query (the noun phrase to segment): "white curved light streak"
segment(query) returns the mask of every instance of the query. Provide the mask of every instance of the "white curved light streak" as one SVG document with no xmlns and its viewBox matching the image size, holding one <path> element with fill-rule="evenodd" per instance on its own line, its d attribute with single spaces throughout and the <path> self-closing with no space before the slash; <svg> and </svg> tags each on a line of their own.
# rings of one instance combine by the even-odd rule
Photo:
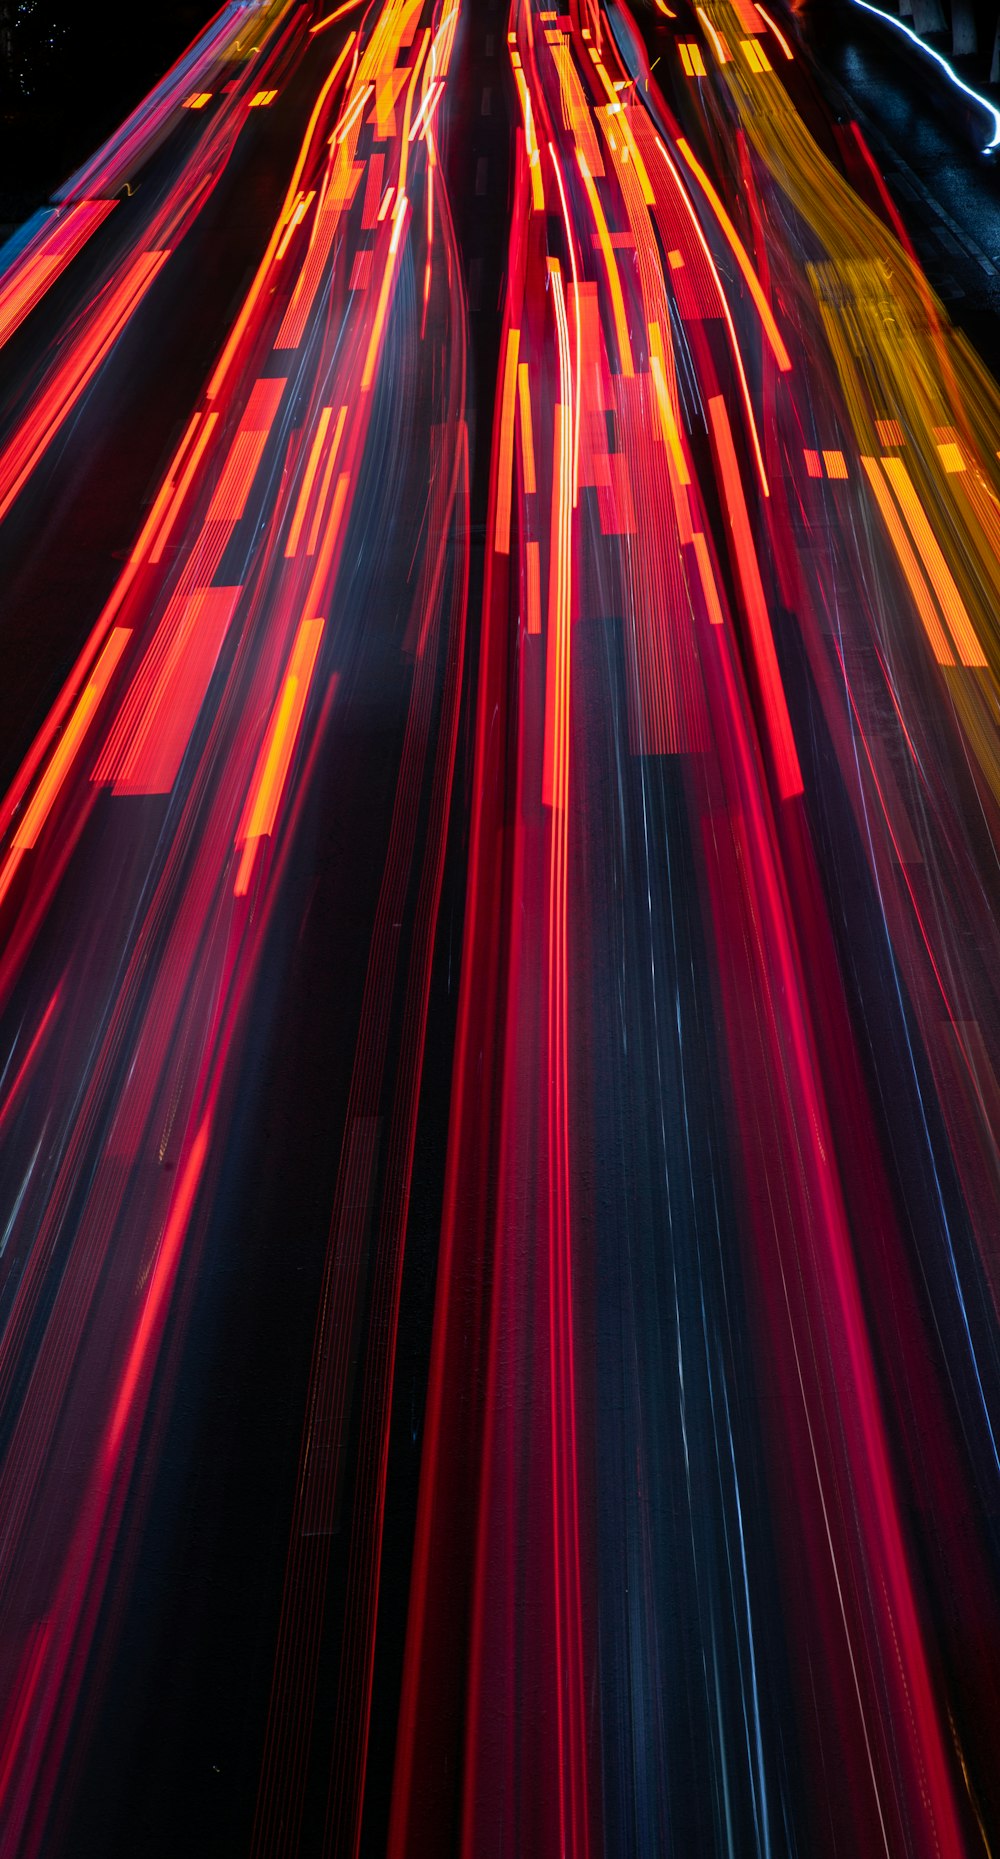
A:
<svg viewBox="0 0 1000 1859">
<path fill-rule="evenodd" d="M 954 86 L 979 105 L 993 119 L 994 131 L 992 140 L 988 142 L 982 152 L 987 154 L 1000 146 L 1000 112 L 984 97 L 961 79 L 943 55 L 920 39 L 916 33 L 899 19 L 883 12 L 867 0 L 854 0 L 854 4 L 905 34 L 919 50 L 935 61 L 943 70 Z"/>
</svg>

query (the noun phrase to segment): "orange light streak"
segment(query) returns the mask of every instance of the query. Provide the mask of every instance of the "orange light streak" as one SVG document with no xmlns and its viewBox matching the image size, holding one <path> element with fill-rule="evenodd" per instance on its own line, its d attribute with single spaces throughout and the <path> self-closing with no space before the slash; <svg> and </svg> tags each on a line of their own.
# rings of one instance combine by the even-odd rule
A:
<svg viewBox="0 0 1000 1859">
<path fill-rule="evenodd" d="M 790 61 L 793 59 L 793 53 L 788 41 L 778 27 L 770 15 L 762 6 L 757 5 L 756 9 L 769 28 L 771 32 L 778 42 L 786 59 Z"/>
<path fill-rule="evenodd" d="M 890 493 L 883 479 L 881 467 L 877 459 L 862 456 L 861 463 L 867 476 L 912 595 L 937 663 L 944 666 L 954 665 L 954 654 L 940 622 L 930 591 Z"/>
<path fill-rule="evenodd" d="M 211 500 L 207 515 L 207 522 L 223 522 L 233 525 L 241 519 L 268 437 L 267 431 L 241 430 L 235 436 Z"/>
<path fill-rule="evenodd" d="M 698 162 L 685 138 L 681 137 L 677 141 L 677 146 L 702 189 L 733 252 L 755 304 L 777 364 L 782 372 L 791 370 L 791 361 L 768 302 L 738 233 L 706 172 Z"/>
<path fill-rule="evenodd" d="M 286 559 L 295 556 L 325 436 L 332 414 L 332 407 L 327 406 L 322 409 L 308 459 L 284 551 Z"/>
<path fill-rule="evenodd" d="M 656 322 L 649 324 L 649 366 L 664 440 L 670 450 L 679 483 L 684 486 L 689 485 L 691 481 L 667 384 L 665 358 L 660 327 Z"/>
<path fill-rule="evenodd" d="M 565 801 L 564 776 L 568 702 L 569 564 L 571 516 L 571 446 L 564 407 L 558 402 L 553 409 L 553 464 L 545 702 L 542 790 L 542 804 L 558 811 Z"/>
<path fill-rule="evenodd" d="M 196 411 L 188 425 L 169 469 L 152 504 L 146 521 L 131 554 L 130 561 L 136 563 L 142 560 L 150 537 L 156 529 L 175 489 L 175 475 L 200 422 L 201 413 Z"/>
<path fill-rule="evenodd" d="M 308 123 L 282 209 L 252 284 L 209 384 L 207 397 L 210 402 L 216 398 L 264 288 L 288 219 L 294 211 L 300 196 L 300 184 L 316 129 L 330 93 L 358 35 L 352 29 L 321 90 Z"/>
<path fill-rule="evenodd" d="M 63 211 L 55 227 L 48 229 L 41 249 L 28 250 L 0 290 L 0 348 L 4 345 L 118 203 L 114 200 L 83 201 Z"/>
<path fill-rule="evenodd" d="M 169 256 L 169 250 L 146 250 L 139 252 L 120 283 L 106 293 L 78 342 L 70 347 L 66 362 L 56 370 L 48 386 L 35 398 L 0 456 L 0 520 L 4 517 L 143 300 Z"/>
<path fill-rule="evenodd" d="M 98 704 L 106 689 L 131 635 L 130 628 L 114 628 L 68 721 L 50 762 L 31 800 L 12 842 L 13 849 L 20 852 L 33 848 L 84 738 Z M 0 896 L 4 887 L 0 884 Z"/>
<path fill-rule="evenodd" d="M 498 459 L 498 472 L 494 542 L 496 553 L 509 554 L 513 464 L 514 424 L 518 379 L 518 356 L 520 333 L 519 328 L 513 327 L 508 330 L 500 417 Z"/>
<path fill-rule="evenodd" d="M 577 321 L 577 372 L 574 390 L 563 276 L 557 259 L 549 258 L 549 286 L 558 334 L 560 398 L 554 409 L 549 611 L 545 670 L 545 734 L 543 743 L 542 804 L 550 807 L 547 951 L 547 1222 L 549 1265 L 549 1408 L 550 1412 L 556 1742 L 558 1751 L 558 1843 L 561 1850 L 588 1859 L 577 1438 L 576 1439 L 571 1200 L 569 1187 L 569 1085 L 568 959 L 571 644 L 572 644 L 572 518 L 577 488 L 577 451 L 580 421 L 579 320 Z M 579 319 L 580 291 L 574 265 L 573 290 Z"/>
<path fill-rule="evenodd" d="M 599 52 L 592 45 L 589 50 L 592 62 L 610 103 L 616 113 L 620 110 L 620 101 L 618 93 L 608 74 Z"/>
<path fill-rule="evenodd" d="M 746 39 L 741 42 L 741 48 L 751 70 L 756 74 L 762 74 L 769 72 L 772 68 L 764 50 L 752 39 Z"/>
<path fill-rule="evenodd" d="M 428 160 L 425 195 L 426 199 L 426 237 L 427 245 L 426 268 L 429 276 L 433 244 L 434 226 L 434 169 L 437 161 L 433 131 L 429 129 L 426 137 Z"/>
<path fill-rule="evenodd" d="M 208 414 L 181 478 L 178 482 L 162 525 L 149 554 L 149 562 L 155 564 L 161 559 L 168 537 L 218 421 L 219 413 L 214 410 Z M 137 546 L 136 555 L 151 527 L 147 524 Z"/>
<path fill-rule="evenodd" d="M 328 516 L 324 523 L 322 519 L 322 503 L 319 507 L 314 528 L 316 536 L 322 531 L 322 546 L 317 548 L 315 564 L 305 606 L 314 612 L 320 603 L 320 597 L 331 566 L 339 533 L 342 516 L 350 481 L 350 473 L 344 470 L 338 476 Z"/>
<path fill-rule="evenodd" d="M 285 377 L 260 377 L 255 383 L 211 500 L 207 515 L 207 522 L 224 522 L 234 524 L 242 517 L 286 384 Z"/>
<path fill-rule="evenodd" d="M 573 435 L 575 422 L 562 400 L 554 407 L 552 495 L 550 537 L 548 621 L 542 787 L 542 802 L 557 812 L 564 810 L 568 796 L 568 728 L 570 661 L 572 542 L 572 512 L 574 505 Z M 558 339 L 561 396 L 572 392 L 569 336 L 562 272 L 557 259 L 549 258 L 549 278 Z"/>
<path fill-rule="evenodd" d="M 580 418 L 582 354 L 581 327 L 580 286 L 576 255 L 576 246 L 561 168 L 555 149 L 550 141 L 548 146 L 559 192 L 572 278 L 575 324 L 575 378 L 571 401 L 570 414 L 572 425 L 573 492 L 572 499 L 573 508 L 577 508 L 579 489 Z M 553 268 L 550 260 L 550 270 L 553 274 L 553 293 L 560 338 L 560 367 L 565 359 L 562 344 L 563 334 L 562 320 L 565 316 L 565 304 L 561 273 L 558 265 Z"/>
<path fill-rule="evenodd" d="M 695 531 L 691 538 L 710 621 L 714 625 L 723 625 L 724 619 L 716 582 L 712 567 L 705 536 L 701 531 Z"/>
<path fill-rule="evenodd" d="M 694 41 L 689 42 L 679 41 L 678 47 L 685 72 L 689 78 L 698 79 L 705 77 L 707 72 L 700 46 Z"/>
<path fill-rule="evenodd" d="M 531 100 L 522 66 L 517 51 L 511 51 L 511 61 L 521 107 L 532 192 L 532 203 L 535 210 L 545 211 L 544 181 L 540 161 L 540 153 L 535 133 Z"/>
<path fill-rule="evenodd" d="M 608 282 L 622 374 L 629 379 L 634 378 L 634 367 L 623 295 L 615 254 L 610 241 L 608 226 L 595 185 L 582 151 L 577 148 L 577 160 L 594 220 Z"/>
<path fill-rule="evenodd" d="M 345 0 L 343 4 L 332 13 L 309 28 L 311 37 L 326 30 L 361 3 L 361 0 Z"/>
<path fill-rule="evenodd" d="M 443 77 L 433 80 L 423 99 L 409 131 L 408 140 L 412 143 L 430 121 L 443 93 L 445 86 Z"/>
<path fill-rule="evenodd" d="M 307 543 L 306 554 L 311 557 L 315 555 L 330 485 L 337 458 L 348 409 L 345 403 L 339 411 L 319 493 Z"/>
<path fill-rule="evenodd" d="M 719 64 L 724 65 L 731 60 L 731 54 L 726 43 L 709 18 L 704 8 L 699 5 L 695 7 L 704 29 L 708 34 L 712 41 Z"/>
<path fill-rule="evenodd" d="M 902 459 L 890 456 L 883 461 L 883 467 L 896 495 L 924 566 L 929 576 L 941 610 L 957 646 L 961 663 L 969 668 L 985 668 L 987 661 L 959 591 Z"/>
<path fill-rule="evenodd" d="M 721 395 L 709 398 L 709 414 L 747 615 L 781 798 L 786 799 L 803 792 L 803 783 L 773 639 L 773 635 L 727 411 Z"/>
<path fill-rule="evenodd" d="M 242 591 L 241 587 L 209 585 L 175 595 L 152 638 L 93 773 L 95 783 L 113 781 L 115 795 L 169 793 L 173 787 L 211 681 L 226 636 Z"/>
<path fill-rule="evenodd" d="M 1 906 L 12 884 L 23 858 L 23 851 L 13 846 L 0 869 L 0 904 Z"/>
<path fill-rule="evenodd" d="M 283 258 L 297 227 L 303 220 L 315 196 L 315 190 L 311 190 L 299 198 L 289 219 L 275 255 L 276 263 Z"/>
<path fill-rule="evenodd" d="M 322 638 L 324 622 L 318 618 L 302 620 L 297 631 L 286 673 L 261 752 L 237 840 L 244 848 L 234 887 L 236 896 L 246 895 L 258 840 L 272 835 L 279 805 L 294 751 Z"/>
<path fill-rule="evenodd" d="M 319 204 L 315 213 L 307 252 L 274 345 L 277 350 L 297 347 L 302 340 L 327 264 L 342 212 L 351 203 L 364 170 L 364 164 L 354 162 L 346 144 L 336 144 L 336 152 L 326 176 Z"/>
<path fill-rule="evenodd" d="M 414 98 L 418 79 L 429 49 L 431 40 L 431 29 L 426 27 L 412 65 L 412 73 L 406 92 L 404 107 L 397 184 L 398 193 L 401 198 L 405 193 L 408 172 L 409 146 L 412 139 L 410 131 Z"/>
<path fill-rule="evenodd" d="M 963 473 L 966 469 L 966 464 L 959 445 L 953 441 L 945 441 L 938 444 L 937 449 L 945 472 L 950 475 Z"/>
<path fill-rule="evenodd" d="M 369 343 L 361 378 L 361 391 L 366 393 L 370 389 L 380 348 L 396 267 L 396 257 L 408 209 L 408 202 L 405 194 L 400 194 L 393 215 L 393 228 L 378 301 L 372 324 Z"/>
<path fill-rule="evenodd" d="M 685 207 L 710 269 L 726 323 L 741 385 L 741 392 L 745 407 L 763 495 L 769 496 L 769 485 L 744 365 L 731 312 L 717 267 L 694 208 L 678 171 L 661 139 L 657 134 L 656 142 L 673 180 L 680 198 Z"/>
<path fill-rule="evenodd" d="M 623 114 L 616 117 L 625 144 L 625 148 L 619 148 L 611 126 L 611 119 L 621 108 L 621 104 L 605 108 L 602 119 L 609 142 L 616 160 L 624 169 L 630 161 L 634 165 L 644 203 L 648 206 L 655 206 L 655 197 L 645 164 L 634 135 L 628 116 Z"/>
<path fill-rule="evenodd" d="M 596 175 L 603 175 L 603 166 L 590 108 L 567 41 L 559 34 L 552 42 L 552 56 L 559 78 L 564 126 L 572 132 L 578 151 L 584 154 L 589 171 Z"/>
<path fill-rule="evenodd" d="M 458 25 L 459 7 L 456 2 L 441 22 L 434 37 L 429 64 L 432 77 L 446 76 L 449 68 Z"/>
<path fill-rule="evenodd" d="M 536 492 L 536 476 L 528 364 L 521 361 L 518 365 L 518 392 L 522 455 L 523 486 L 526 496 Z"/>
<path fill-rule="evenodd" d="M 372 94 L 375 88 L 374 84 L 368 82 L 362 89 L 345 117 L 336 131 L 334 139 L 336 143 L 343 143 L 355 123 L 362 112 L 367 101 Z"/>
<path fill-rule="evenodd" d="M 822 454 L 823 463 L 829 480 L 846 480 L 848 476 L 848 469 L 842 452 L 838 450 L 824 450 Z"/>
</svg>

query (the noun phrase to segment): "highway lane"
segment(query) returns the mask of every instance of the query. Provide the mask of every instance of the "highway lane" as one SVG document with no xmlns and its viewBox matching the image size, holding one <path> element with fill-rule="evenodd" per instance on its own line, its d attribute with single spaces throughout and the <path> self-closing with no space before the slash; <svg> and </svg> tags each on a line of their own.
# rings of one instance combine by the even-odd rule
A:
<svg viewBox="0 0 1000 1859">
<path fill-rule="evenodd" d="M 996 1697 L 976 1641 L 995 1646 L 996 1339 L 991 1237 L 996 1228 L 995 1049 L 996 391 L 915 268 L 862 138 L 829 122 L 781 24 L 753 6 L 711 5 L 642 26 L 620 5 L 570 12 L 514 6 L 508 38 L 521 115 L 495 430 L 467 934 L 428 1424 L 390 1851 L 433 1852 L 456 1816 L 463 1851 L 961 1852 L 994 1823 Z M 453 1794 L 427 1787 L 461 1737 L 466 1769 Z M 471 1348 L 468 1311 L 484 1278 L 494 1287 Z M 481 1431 L 457 1401 L 482 1376 Z"/>
<path fill-rule="evenodd" d="M 98 1694 L 113 1569 L 142 1512 L 134 1480 L 170 1307 L 183 1304 L 200 1251 L 207 1186 L 221 1169 L 271 916 L 317 758 L 338 729 L 355 734 L 370 714 L 394 770 L 367 805 L 366 871 L 380 861 L 363 991 L 352 1004 L 356 1048 L 305 1433 L 298 1503 L 330 1523 L 294 1522 L 260 1790 L 257 1841 L 302 1804 L 285 1752 L 313 1692 L 308 1669 L 322 1643 L 311 1629 L 338 1501 L 352 1524 L 344 1724 L 363 1722 L 375 1603 L 400 1264 L 461 688 L 468 548 L 464 325 L 459 268 L 433 141 L 458 15 L 393 6 L 358 26 L 302 31 L 309 15 L 292 15 L 317 80 L 297 159 L 263 256 L 103 610 L 6 803 L 4 1011 L 7 1023 L 4 1274 L 4 1840 L 8 1850 L 45 1851 L 67 1809 L 58 1776 Z M 358 1366 L 341 1347 L 365 1309 L 369 1341 L 362 1376 L 368 1449 L 344 1498 L 336 1471 Z M 38 391 L 64 420 L 89 349 L 92 314 L 68 334 Z M 170 1348 L 154 1385 L 158 1402 L 170 1392 Z M 176 204 L 193 214 L 189 176 L 182 170 Z M 30 406 L 11 444 L 35 429 Z M 270 106 L 255 89 L 242 108 Z"/>
<path fill-rule="evenodd" d="M 0 278 L 0 301 L 21 308 L 0 455 L 1 528 L 26 626 L 59 550 L 88 551 L 81 464 L 105 424 L 110 458 L 150 412 L 160 464 L 149 495 L 119 467 L 112 520 L 128 533 L 114 577 L 92 563 L 82 612 L 54 620 L 60 670 L 30 665 L 0 844 L 0 1413 L 0 1851 L 336 1853 L 963 1853 L 987 1850 L 997 1828 L 996 843 L 1000 392 L 934 297 L 861 132 L 832 121 L 786 14 L 739 5 L 483 9 L 390 0 L 366 7 L 226 9 L 178 78 L 123 130 Z M 157 362 L 246 176 L 254 137 L 273 192 L 221 266 L 167 382 Z M 109 204 L 135 163 L 135 200 Z"/>
</svg>

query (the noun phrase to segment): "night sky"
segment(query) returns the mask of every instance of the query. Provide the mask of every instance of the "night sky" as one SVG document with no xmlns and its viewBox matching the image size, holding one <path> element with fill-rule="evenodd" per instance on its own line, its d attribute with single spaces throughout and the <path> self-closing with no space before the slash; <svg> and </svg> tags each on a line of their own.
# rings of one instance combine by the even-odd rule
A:
<svg viewBox="0 0 1000 1859">
<path fill-rule="evenodd" d="M 185 4 L 165 0 L 154 7 L 140 7 L 127 0 L 108 0 L 98 8 L 88 8 L 73 0 L 6 0 L 0 7 L 0 223 L 16 223 L 36 208 L 128 113 L 217 9 L 211 0 Z"/>
</svg>

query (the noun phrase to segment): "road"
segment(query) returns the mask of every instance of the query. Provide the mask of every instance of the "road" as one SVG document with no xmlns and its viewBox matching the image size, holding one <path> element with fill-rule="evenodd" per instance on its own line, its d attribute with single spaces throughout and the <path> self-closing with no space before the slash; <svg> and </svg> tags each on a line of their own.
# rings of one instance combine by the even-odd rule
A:
<svg viewBox="0 0 1000 1859">
<path fill-rule="evenodd" d="M 990 1851 L 999 1834 L 997 845 L 1000 841 L 1000 389 L 936 296 L 862 128 L 832 111 L 792 15 L 738 0 L 688 7 L 379 0 L 344 6 L 226 5 L 143 106 L 4 254 L 0 274 L 0 654 L 0 1854 L 501 1855 L 957 1855 Z"/>
</svg>

